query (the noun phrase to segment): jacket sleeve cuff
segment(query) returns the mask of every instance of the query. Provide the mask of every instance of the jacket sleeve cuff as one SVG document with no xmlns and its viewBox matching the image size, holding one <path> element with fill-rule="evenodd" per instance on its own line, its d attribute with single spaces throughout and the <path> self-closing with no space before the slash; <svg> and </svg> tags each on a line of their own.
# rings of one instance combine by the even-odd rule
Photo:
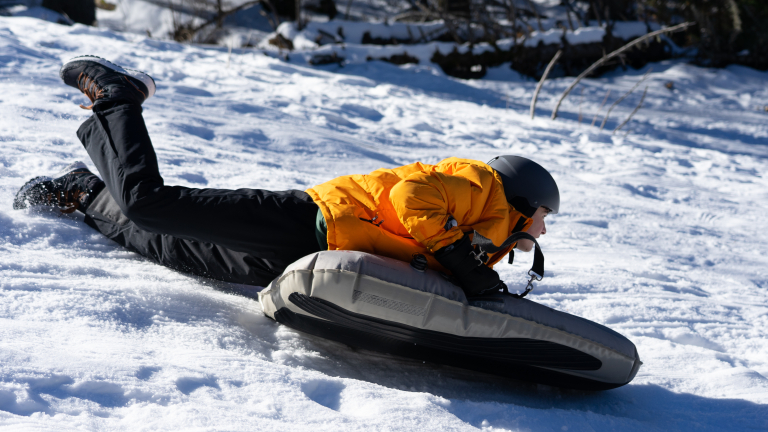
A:
<svg viewBox="0 0 768 432">
<path fill-rule="evenodd" d="M 465 234 L 461 230 L 457 228 L 453 228 L 440 235 L 434 237 L 424 244 L 430 252 L 434 253 L 442 248 L 452 244 L 461 239 Z"/>
</svg>

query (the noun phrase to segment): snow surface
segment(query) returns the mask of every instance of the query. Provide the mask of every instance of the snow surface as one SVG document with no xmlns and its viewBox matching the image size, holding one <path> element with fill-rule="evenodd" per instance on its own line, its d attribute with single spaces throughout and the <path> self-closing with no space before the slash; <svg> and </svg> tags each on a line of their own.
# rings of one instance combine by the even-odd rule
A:
<svg viewBox="0 0 768 432">
<path fill-rule="evenodd" d="M 589 123 L 650 69 L 625 71 L 586 81 L 565 101 L 558 121 L 548 120 L 549 111 L 571 79 L 555 79 L 544 84 L 535 121 L 528 118 L 528 106 L 535 84 L 505 67 L 492 69 L 483 81 L 455 81 L 429 65 L 399 67 L 380 62 L 310 68 L 299 55 L 286 62 L 252 51 L 184 45 L 78 25 L 67 27 L 28 18 L 0 18 L 0 430 L 59 431 L 421 430 L 600 431 L 768 431 L 768 234 L 765 229 L 768 200 L 768 74 L 744 68 L 701 69 L 676 61 L 655 64 L 645 84 L 614 109 L 603 132 Z M 124 250 L 85 226 L 80 215 L 62 216 L 43 210 L 12 211 L 12 198 L 19 187 L 32 176 L 51 173 L 75 159 L 90 163 L 74 132 L 89 113 L 78 108 L 85 96 L 59 82 L 57 72 L 64 59 L 90 53 L 154 75 L 158 94 L 145 104 L 145 116 L 167 183 L 203 187 L 306 188 L 335 176 L 454 156 L 487 160 L 500 152 L 530 156 L 552 171 L 561 188 L 562 206 L 540 241 L 547 259 L 547 276 L 531 295 L 533 300 L 607 325 L 635 341 L 644 365 L 631 385 L 599 393 L 566 391 L 365 352 L 299 333 L 266 319 L 246 288 L 176 273 Z M 511 287 L 521 288 L 532 256 L 518 252 L 516 265 L 499 264 L 498 270 Z M 621 132 L 611 132 L 636 106 L 646 83 L 649 90 L 643 107 Z M 607 90 L 612 90 L 606 107 L 599 111 Z"/>
</svg>

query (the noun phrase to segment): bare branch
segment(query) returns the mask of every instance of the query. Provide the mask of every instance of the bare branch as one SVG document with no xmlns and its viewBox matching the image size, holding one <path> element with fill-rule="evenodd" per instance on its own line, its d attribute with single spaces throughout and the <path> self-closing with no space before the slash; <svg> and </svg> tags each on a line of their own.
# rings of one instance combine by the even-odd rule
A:
<svg viewBox="0 0 768 432">
<path fill-rule="evenodd" d="M 530 109 L 531 119 L 534 119 L 535 112 L 535 108 L 539 92 L 543 85 L 543 84 L 551 70 L 561 55 L 562 53 L 562 49 L 559 49 L 549 63 L 544 72 L 541 78 L 538 83 L 533 95 Z"/>
<path fill-rule="evenodd" d="M 269 17 L 269 15 L 265 15 L 268 19 L 274 30 L 275 29 L 276 30 L 279 26 L 281 22 L 276 9 L 274 5 L 271 1 L 272 0 L 264 0 L 269 9 L 270 9 L 272 13 L 272 17 Z"/>
<path fill-rule="evenodd" d="M 613 103 L 609 108 L 602 122 L 600 127 L 600 131 L 602 131 L 609 117 L 611 112 L 614 108 L 634 91 L 641 83 L 645 81 L 653 69 L 650 68 L 633 87 L 627 92 Z"/>
<path fill-rule="evenodd" d="M 649 86 L 646 86 L 640 101 L 637 106 L 625 121 L 615 129 L 614 129 L 613 133 L 615 133 L 627 124 L 632 118 L 635 114 L 641 108 L 647 93 L 648 87 Z"/>
<path fill-rule="evenodd" d="M 259 0 L 254 1 L 249 1 L 238 6 L 232 9 L 225 11 L 221 11 L 220 14 L 216 14 L 214 17 L 199 25 L 188 30 L 192 36 L 204 28 L 222 19 L 227 16 L 246 8 L 259 3 Z"/>
<path fill-rule="evenodd" d="M 682 30 L 695 24 L 692 22 L 687 22 L 675 26 L 655 31 L 647 34 L 630 42 L 618 49 L 603 57 L 594 63 L 577 77 L 571 85 L 564 91 L 551 115 L 551 119 L 556 119 L 559 108 L 562 102 L 577 84 L 585 77 L 591 74 L 596 69 L 610 59 L 624 52 L 646 40 L 652 38 L 661 34 L 674 32 Z"/>
<path fill-rule="evenodd" d="M 606 94 L 604 99 L 598 110 L 595 114 L 592 121 L 591 126 L 594 126 L 601 110 L 602 110 L 606 103 L 611 93 L 611 90 L 609 89 Z"/>
<path fill-rule="evenodd" d="M 536 18 L 540 33 L 544 31 L 542 26 L 541 19 L 535 4 L 534 4 L 532 0 L 527 0 L 535 17 Z"/>
<path fill-rule="evenodd" d="M 301 16 L 301 0 L 295 0 L 296 18 L 296 22 L 297 28 L 300 32 L 304 27 L 304 23 Z"/>
<path fill-rule="evenodd" d="M 569 9 L 566 9 L 566 15 L 568 24 L 571 31 L 572 32 L 576 31 L 575 30 L 575 28 L 574 28 Z"/>
<path fill-rule="evenodd" d="M 432 15 L 433 14 L 438 16 L 443 22 L 446 28 L 451 35 L 458 44 L 463 43 L 453 22 L 448 14 L 443 12 L 439 7 L 435 12 L 431 11 L 419 2 L 415 5 L 426 14 Z"/>
</svg>

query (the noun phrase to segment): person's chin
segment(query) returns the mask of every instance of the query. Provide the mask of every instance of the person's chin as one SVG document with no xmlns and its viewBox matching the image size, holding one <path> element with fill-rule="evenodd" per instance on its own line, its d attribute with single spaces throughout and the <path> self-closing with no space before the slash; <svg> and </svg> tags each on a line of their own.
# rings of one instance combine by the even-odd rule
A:
<svg viewBox="0 0 768 432">
<path fill-rule="evenodd" d="M 530 252 L 533 247 L 533 243 L 531 241 L 527 240 L 520 240 L 515 248 L 523 252 Z"/>
</svg>

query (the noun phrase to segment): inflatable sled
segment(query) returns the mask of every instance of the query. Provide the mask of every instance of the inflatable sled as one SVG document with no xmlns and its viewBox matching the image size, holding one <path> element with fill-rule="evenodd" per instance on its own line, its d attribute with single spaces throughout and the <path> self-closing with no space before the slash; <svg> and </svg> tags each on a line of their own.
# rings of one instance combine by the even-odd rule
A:
<svg viewBox="0 0 768 432">
<path fill-rule="evenodd" d="M 258 296 L 264 313 L 278 322 L 300 331 L 360 348 L 566 388 L 600 390 L 615 388 L 631 382 L 642 363 L 633 343 L 621 335 L 599 324 L 508 294 L 491 295 L 468 300 L 461 289 L 434 270 L 418 271 L 406 262 L 355 251 L 323 251 L 305 257 L 292 264 Z"/>
</svg>

